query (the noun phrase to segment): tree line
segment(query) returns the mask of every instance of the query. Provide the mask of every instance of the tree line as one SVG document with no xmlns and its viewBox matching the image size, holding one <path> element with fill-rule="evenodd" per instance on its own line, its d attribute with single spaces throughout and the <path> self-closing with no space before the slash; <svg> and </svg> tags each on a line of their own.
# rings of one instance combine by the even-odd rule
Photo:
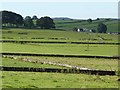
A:
<svg viewBox="0 0 120 90">
<path fill-rule="evenodd" d="M 3 28 L 5 27 L 9 28 L 8 27 L 12 28 L 16 27 L 14 28 L 26 28 L 30 29 L 35 28 L 45 29 L 49 29 L 56 28 L 55 25 L 55 24 L 52 18 L 51 18 L 47 16 L 46 16 L 39 18 L 35 15 L 33 17 L 27 16 L 24 18 L 19 14 L 16 13 L 11 11 L 7 11 L 3 10 L 5 11 L 0 11 L 0 14 L 2 14 L 2 18 L 1 17 L 0 19 L 2 19 L 2 26 Z M 107 29 L 107 26 L 101 22 L 100 22 L 97 27 L 97 31 L 100 33 L 106 33 Z M 92 23 L 92 19 L 89 18 L 87 21 L 90 23 L 88 24 Z M 99 18 L 98 19 L 99 21 Z"/>
<path fill-rule="evenodd" d="M 3 29 L 4 27 L 8 27 L 12 28 L 10 27 L 14 28 L 14 27 L 29 28 L 30 29 L 35 28 L 48 29 L 55 28 L 55 24 L 51 18 L 47 16 L 39 18 L 37 16 L 33 16 L 32 18 L 29 16 L 27 16 L 24 18 L 19 14 L 9 11 L 1 11 L 0 13 L 2 13 L 2 25 Z"/>
</svg>

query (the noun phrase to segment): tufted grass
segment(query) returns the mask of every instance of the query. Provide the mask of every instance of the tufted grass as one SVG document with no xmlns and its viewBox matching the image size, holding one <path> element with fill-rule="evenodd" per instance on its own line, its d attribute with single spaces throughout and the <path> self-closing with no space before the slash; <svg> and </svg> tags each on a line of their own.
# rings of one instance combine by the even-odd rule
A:
<svg viewBox="0 0 120 90">
<path fill-rule="evenodd" d="M 93 75 L 77 74 L 70 74 L 54 73 L 47 73 L 31 72 L 9 72 L 3 71 L 2 78 L 3 83 L 2 87 L 5 88 L 118 88 L 118 83 L 117 78 L 118 80 L 117 76 L 97 76 Z"/>
</svg>

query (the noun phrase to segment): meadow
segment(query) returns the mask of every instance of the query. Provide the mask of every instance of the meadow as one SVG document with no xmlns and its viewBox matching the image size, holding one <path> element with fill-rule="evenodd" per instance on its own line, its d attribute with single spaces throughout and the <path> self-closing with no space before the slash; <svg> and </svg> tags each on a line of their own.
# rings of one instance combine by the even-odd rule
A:
<svg viewBox="0 0 120 90">
<path fill-rule="evenodd" d="M 53 30 L 47 30 L 31 29 L 32 30 L 28 29 L 6 29 L 8 30 L 3 29 L 2 34 L 2 40 L 10 40 L 25 41 L 39 41 L 54 42 L 96 42 L 100 43 L 103 42 L 107 42 L 118 43 L 118 39 L 119 35 L 109 34 L 94 33 L 80 32 L 69 31 Z"/>
<path fill-rule="evenodd" d="M 28 67 L 41 68 L 64 68 L 62 67 L 61 67 L 53 65 L 43 64 L 39 63 L 27 62 L 23 61 L 19 59 L 14 60 L 16 59 L 4 58 L 2 58 L 2 64 L 3 66 L 16 67 Z"/>
<path fill-rule="evenodd" d="M 94 28 L 92 29 L 96 29 L 96 28 L 98 21 L 94 21 L 90 24 L 89 25 L 87 21 L 82 21 L 82 22 L 74 20 L 67 21 L 63 20 L 59 21 L 55 21 L 57 29 L 53 30 L 25 29 L 16 28 L 12 29 L 3 29 L 2 32 L 2 38 L 0 38 L 4 41 L 11 40 L 16 41 L 15 43 L 11 42 L 1 42 L 2 48 L 1 54 L 2 53 L 4 52 L 9 53 L 19 53 L 44 54 L 65 55 L 77 55 L 104 56 L 118 56 L 118 45 L 115 44 L 119 42 L 118 38 L 119 36 L 120 35 L 108 34 L 93 33 L 81 32 L 76 32 L 72 31 L 72 28 L 76 27 L 80 28 L 84 28 L 85 27 L 89 29 Z M 33 67 L 46 68 L 67 68 L 65 67 L 57 66 L 53 65 L 37 63 L 27 62 L 20 60 L 20 58 L 26 58 L 34 60 L 32 61 L 48 62 L 52 62 L 64 64 L 68 64 L 70 65 L 83 67 L 92 69 L 109 70 L 113 70 L 117 71 L 115 76 L 107 76 L 109 75 L 103 76 L 96 75 L 74 74 L 57 73 L 37 72 L 23 72 L 3 71 L 2 74 L 2 80 L 3 82 L 2 87 L 5 88 L 118 88 L 118 79 L 117 74 L 118 68 L 118 60 L 116 59 L 91 58 L 62 57 L 58 57 L 36 56 L 16 56 L 14 57 L 18 57 L 18 59 L 4 58 L 3 56 L 2 61 L 2 65 L 5 66 Z M 117 31 L 116 22 L 116 21 L 112 20 L 114 21 L 104 21 L 108 26 L 108 32 L 112 31 L 113 32 Z M 98 44 L 75 44 L 71 44 L 71 42 L 97 42 Z M 21 43 L 18 41 L 32 41 L 32 43 Z M 48 42 L 46 43 L 35 43 L 35 41 Z M 99 44 L 101 42 L 106 43 L 114 43 L 112 44 Z M 56 43 L 58 42 L 67 42 L 65 43 Z M 51 42 L 57 42 L 55 43 L 49 43 Z"/>
<path fill-rule="evenodd" d="M 67 57 L 55 57 L 39 56 L 16 56 L 14 57 L 18 59 L 4 58 L 3 57 L 2 64 L 4 66 L 12 66 L 27 67 L 37 67 L 41 68 L 45 67 L 54 68 L 68 68 L 66 67 L 61 67 L 57 65 L 42 64 L 44 63 L 42 62 L 50 62 L 63 64 L 67 64 L 73 66 L 83 67 L 91 69 L 107 70 L 115 70 L 117 75 L 118 67 L 118 60 L 116 59 L 104 59 L 98 58 L 100 59 L 92 58 L 79 58 L 71 57 L 73 58 Z M 34 61 L 34 62 L 38 62 L 37 63 L 27 62 L 22 60 L 22 58 L 23 58 Z"/>
<path fill-rule="evenodd" d="M 117 75 L 115 76 L 108 76 L 110 75 L 105 76 L 80 74 L 76 74 L 58 73 L 34 72 L 26 72 L 8 71 L 3 71 L 2 74 L 2 87 L 5 88 L 42 88 L 104 88 L 118 88 L 118 79 Z M 70 58 L 62 57 L 64 58 L 56 57 L 42 57 L 24 56 L 14 56 L 18 58 L 18 59 L 3 58 L 2 61 L 2 65 L 5 66 L 9 66 L 16 67 L 14 66 L 21 67 L 27 67 L 52 68 L 67 68 L 65 67 L 56 66 L 52 65 L 45 64 L 26 62 L 19 59 L 22 58 L 26 58 L 42 62 L 47 61 L 59 63 L 64 63 L 83 67 L 92 68 L 104 70 L 116 70 L 117 72 L 117 60 L 113 59 L 92 59 L 86 58 L 88 59 L 82 58 Z M 29 83 L 30 82 L 32 83 Z"/>
<path fill-rule="evenodd" d="M 35 43 L 27 44 L 11 43 L 2 43 L 2 52 L 13 52 L 28 53 L 33 53 L 48 54 L 56 54 L 57 56 L 57 54 L 61 55 L 59 54 L 66 55 L 84 55 L 99 56 L 118 56 L 118 45 L 98 45 L 100 44 L 91 45 L 91 43 L 88 47 L 88 44 L 33 44 Z"/>
<path fill-rule="evenodd" d="M 31 72 L 15 72 L 3 71 L 2 75 L 2 79 L 3 83 L 2 87 L 7 88 L 37 88 L 35 89 L 40 88 L 104 88 L 102 87 L 107 88 L 118 88 L 118 80 L 117 82 L 118 77 L 116 76 L 99 76 L 101 77 L 93 75 L 77 74 L 70 74 L 54 73 L 47 73 Z"/>
</svg>

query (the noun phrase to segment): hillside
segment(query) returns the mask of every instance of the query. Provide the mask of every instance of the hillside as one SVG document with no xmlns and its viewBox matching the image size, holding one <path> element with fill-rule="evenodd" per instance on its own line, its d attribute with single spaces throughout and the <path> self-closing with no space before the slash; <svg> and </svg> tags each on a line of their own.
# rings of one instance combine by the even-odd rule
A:
<svg viewBox="0 0 120 90">
<path fill-rule="evenodd" d="M 104 22 L 102 23 L 106 24 L 108 29 L 107 28 L 107 32 L 118 32 L 118 20 L 116 19 L 107 19 L 93 20 L 92 23 L 90 23 L 86 20 L 82 20 L 68 19 L 54 19 L 55 24 L 57 29 L 69 30 L 73 30 L 73 28 L 82 28 L 93 29 L 97 30 L 97 27 L 99 22 Z"/>
<path fill-rule="evenodd" d="M 71 18 L 63 17 L 56 17 L 51 19 L 58 20 L 73 20 Z"/>
</svg>

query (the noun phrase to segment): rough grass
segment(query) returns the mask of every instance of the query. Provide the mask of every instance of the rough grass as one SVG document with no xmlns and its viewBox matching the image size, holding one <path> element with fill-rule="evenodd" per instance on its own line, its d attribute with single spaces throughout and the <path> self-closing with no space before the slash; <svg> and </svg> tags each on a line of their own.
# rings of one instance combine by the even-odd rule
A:
<svg viewBox="0 0 120 90">
<path fill-rule="evenodd" d="M 2 87 L 5 88 L 118 88 L 118 83 L 117 78 L 118 80 L 117 76 L 98 76 L 92 75 L 76 74 L 70 74 L 54 73 L 46 73 L 30 72 L 9 72 L 3 71 L 2 78 L 3 83 Z"/>
<path fill-rule="evenodd" d="M 63 68 L 63 67 L 52 65 L 45 64 L 37 63 L 27 62 L 20 60 L 7 58 L 2 58 L 2 64 L 3 66 L 7 66 L 16 67 L 14 66 L 19 67 L 28 67 L 41 68 Z"/>
<path fill-rule="evenodd" d="M 74 58 L 60 57 L 48 57 L 40 56 L 42 57 L 38 56 L 39 57 L 31 56 L 15 56 L 18 58 L 25 58 L 30 59 L 34 61 L 47 62 L 51 62 L 65 64 L 70 64 L 68 65 L 83 67 L 93 69 L 108 70 L 113 70 L 118 71 L 118 60 L 116 59 L 105 59 L 91 58 Z M 3 60 L 3 65 L 5 62 L 5 65 L 7 65 L 10 63 L 6 64 L 8 63 L 4 61 L 4 58 Z M 38 65 L 36 64 L 37 65 L 31 64 L 34 65 L 36 68 L 39 64 Z M 14 64 L 14 63 L 9 61 L 9 62 Z M 27 64 L 27 61 L 26 64 L 22 65 L 23 66 Z M 21 63 L 17 64 L 19 65 L 20 64 L 21 66 Z M 28 62 L 28 64 L 27 67 L 29 64 Z M 44 64 L 43 66 L 45 66 Z M 14 61 L 15 63 L 15 60 Z M 17 60 L 16 61 L 17 63 Z"/>
</svg>

